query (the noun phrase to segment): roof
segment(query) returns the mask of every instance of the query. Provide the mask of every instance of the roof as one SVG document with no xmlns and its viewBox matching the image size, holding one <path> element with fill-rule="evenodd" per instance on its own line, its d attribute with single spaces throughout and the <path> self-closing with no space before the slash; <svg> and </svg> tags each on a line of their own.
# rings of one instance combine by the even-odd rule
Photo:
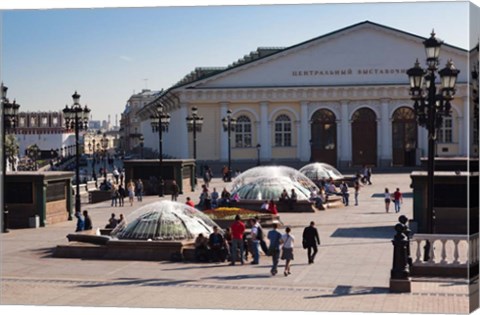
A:
<svg viewBox="0 0 480 315">
<path fill-rule="evenodd" d="M 427 38 L 414 34 L 366 20 L 326 34 L 322 35 L 286 48 L 282 47 L 261 47 L 226 67 L 208 68 L 197 68 L 172 87 L 167 90 L 169 90 L 190 84 L 230 70 L 256 61 L 277 54 L 285 52 L 306 44 L 355 28 L 364 25 L 371 25 L 396 32 L 422 40 L 426 40 Z M 442 45 L 455 49 L 467 52 L 467 50 L 445 43 Z M 195 73 L 195 75 L 191 74 Z"/>
</svg>

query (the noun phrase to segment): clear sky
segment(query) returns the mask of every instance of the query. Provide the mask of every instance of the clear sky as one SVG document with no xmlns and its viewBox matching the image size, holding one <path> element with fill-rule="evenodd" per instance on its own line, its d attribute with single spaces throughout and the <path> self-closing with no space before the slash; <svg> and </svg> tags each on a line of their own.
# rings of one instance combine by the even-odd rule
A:
<svg viewBox="0 0 480 315">
<path fill-rule="evenodd" d="M 469 26 L 468 2 L 406 2 L 400 3 L 295 4 L 291 5 L 172 7 L 144 8 L 106 8 L 31 10 L 4 10 L 2 14 L 2 54 L 1 73 L 2 81 L 9 87 L 8 96 L 20 103 L 22 111 L 59 110 L 72 103 L 71 96 L 76 89 L 81 96 L 80 102 L 92 108 L 93 119 L 104 120 L 110 113 L 113 124 L 117 114 L 119 119 L 129 97 L 145 88 L 153 90 L 166 89 L 177 82 L 196 67 L 211 66 L 226 66 L 261 46 L 287 47 L 366 20 L 422 36 L 428 37 L 432 29 L 447 43 L 466 49 L 470 48 L 468 32 Z"/>
</svg>

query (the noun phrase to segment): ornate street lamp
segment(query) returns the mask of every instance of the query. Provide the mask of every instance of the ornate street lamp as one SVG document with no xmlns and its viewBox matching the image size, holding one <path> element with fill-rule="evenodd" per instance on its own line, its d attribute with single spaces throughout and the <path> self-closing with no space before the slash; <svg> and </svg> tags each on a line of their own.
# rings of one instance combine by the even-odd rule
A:
<svg viewBox="0 0 480 315">
<path fill-rule="evenodd" d="M 1 101 L 3 116 L 2 130 L 3 144 L 3 169 L 2 173 L 3 179 L 3 199 L 4 207 L 2 211 L 2 233 L 9 233 L 8 226 L 8 208 L 6 205 L 5 195 L 6 172 L 7 163 L 6 148 L 5 144 L 6 140 L 6 133 L 13 133 L 17 125 L 18 121 L 18 112 L 20 105 L 16 103 L 15 99 L 12 104 L 7 97 L 7 93 L 8 87 L 4 86 L 3 81 L 1 84 Z"/>
<path fill-rule="evenodd" d="M 168 113 L 164 113 L 164 109 L 162 104 L 158 104 L 156 108 L 155 114 L 150 117 L 151 119 L 152 132 L 158 132 L 159 136 L 159 163 L 160 167 L 159 176 L 159 196 L 163 198 L 164 192 L 164 184 L 162 168 L 163 166 L 163 138 L 162 136 L 163 132 L 168 132 L 168 128 L 170 121 L 170 116 Z"/>
<path fill-rule="evenodd" d="M 79 130 L 88 130 L 88 119 L 90 110 L 86 105 L 83 109 L 79 102 L 80 96 L 76 91 L 72 96 L 73 100 L 73 105 L 69 106 L 67 104 L 63 110 L 65 121 L 65 127 L 68 129 L 75 129 L 75 139 L 76 161 L 76 167 L 75 171 L 76 181 L 75 208 L 76 213 L 81 213 L 80 188 L 80 154 L 79 149 L 80 145 L 79 140 Z M 71 212 L 69 212 L 68 220 L 72 220 Z"/>
<path fill-rule="evenodd" d="M 191 115 L 186 117 L 187 126 L 188 132 L 192 132 L 193 134 L 193 158 L 195 161 L 194 163 L 195 185 L 197 182 L 196 176 L 197 172 L 196 162 L 197 156 L 197 132 L 201 132 L 203 124 L 203 117 L 198 115 L 198 108 L 194 106 L 193 108 L 192 106 L 192 111 Z"/>
<path fill-rule="evenodd" d="M 231 179 L 231 131 L 235 131 L 236 123 L 236 119 L 232 117 L 232 112 L 229 108 L 229 110 L 227 110 L 227 116 L 223 118 L 222 117 L 222 122 L 224 131 L 228 132 L 228 181 L 232 180 Z"/>
<path fill-rule="evenodd" d="M 413 68 L 409 69 L 407 73 L 410 83 L 410 92 L 411 98 L 414 102 L 414 109 L 417 117 L 417 121 L 419 125 L 426 128 L 428 132 L 428 178 L 427 211 L 427 231 L 430 233 L 435 233 L 435 213 L 433 208 L 434 196 L 434 160 L 435 144 L 437 137 L 437 130 L 442 126 L 443 116 L 450 116 L 451 106 L 451 101 L 455 92 L 456 79 L 460 71 L 455 68 L 451 60 L 448 61 L 444 69 L 437 71 L 439 62 L 440 47 L 443 43 L 435 38 L 435 34 L 432 30 L 431 37 L 423 42 L 425 48 L 427 60 L 427 66 L 426 70 L 421 68 L 417 59 Z M 425 254 L 424 259 L 428 261 L 431 244 L 428 241 L 425 246 Z M 438 92 L 435 84 L 436 76 L 435 72 L 438 72 L 441 80 L 441 84 Z"/>
<path fill-rule="evenodd" d="M 256 146 L 257 150 L 257 166 L 260 166 L 261 162 L 260 164 L 260 152 L 261 144 L 257 144 Z"/>
<path fill-rule="evenodd" d="M 107 179 L 107 157 L 108 159 L 107 151 L 109 143 L 108 138 L 107 139 L 105 132 L 100 140 L 101 145 L 102 149 L 103 158 L 104 162 L 104 171 L 105 183 Z"/>
</svg>

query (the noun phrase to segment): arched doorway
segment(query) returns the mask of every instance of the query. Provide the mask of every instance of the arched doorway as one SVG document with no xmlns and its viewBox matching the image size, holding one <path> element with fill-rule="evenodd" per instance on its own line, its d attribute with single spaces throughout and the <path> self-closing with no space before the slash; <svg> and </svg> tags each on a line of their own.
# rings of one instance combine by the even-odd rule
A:
<svg viewBox="0 0 480 315">
<path fill-rule="evenodd" d="M 317 110 L 312 117 L 311 126 L 311 162 L 321 162 L 336 166 L 337 160 L 337 146 L 336 119 L 335 115 L 332 111 L 325 109 Z"/>
<path fill-rule="evenodd" d="M 377 164 L 377 128 L 376 115 L 374 111 L 368 108 L 361 108 L 354 113 L 352 117 L 352 162 L 354 166 L 371 165 L 373 166 Z"/>
<path fill-rule="evenodd" d="M 416 162 L 417 134 L 417 126 L 416 117 L 413 109 L 406 107 L 401 107 L 395 111 L 392 117 L 392 164 L 396 166 L 415 166 Z"/>
</svg>

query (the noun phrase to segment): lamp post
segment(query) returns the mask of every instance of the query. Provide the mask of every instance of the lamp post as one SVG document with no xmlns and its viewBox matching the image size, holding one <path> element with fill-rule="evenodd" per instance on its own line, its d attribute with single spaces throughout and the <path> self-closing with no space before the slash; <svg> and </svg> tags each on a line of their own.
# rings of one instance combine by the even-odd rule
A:
<svg viewBox="0 0 480 315">
<path fill-rule="evenodd" d="M 260 164 L 260 152 L 261 144 L 257 144 L 256 146 L 257 152 L 257 166 L 260 166 L 261 162 Z"/>
<path fill-rule="evenodd" d="M 170 121 L 170 116 L 168 113 L 164 113 L 164 109 L 162 104 L 158 104 L 156 108 L 155 114 L 150 117 L 151 119 L 152 132 L 158 132 L 159 136 L 159 164 L 160 168 L 159 173 L 159 196 L 163 198 L 164 192 L 164 184 L 162 168 L 163 166 L 163 140 L 162 136 L 163 132 L 168 132 L 168 128 Z"/>
<path fill-rule="evenodd" d="M 15 99 L 12 104 L 7 97 L 7 93 L 8 87 L 4 86 L 2 81 L 1 86 L 1 100 L 3 116 L 2 130 L 3 152 L 3 171 L 2 169 L 3 183 L 2 185 L 3 189 L 3 201 L 4 207 L 2 211 L 2 233 L 8 233 L 8 208 L 5 203 L 7 203 L 5 199 L 6 195 L 5 191 L 6 177 L 6 169 L 7 165 L 6 148 L 5 144 L 6 140 L 6 133 L 14 131 L 17 125 L 18 119 L 18 112 L 20 105 L 15 103 Z"/>
<path fill-rule="evenodd" d="M 442 126 L 443 116 L 450 116 L 451 106 L 451 101 L 455 92 L 455 87 L 457 76 L 460 71 L 455 68 L 451 59 L 447 62 L 446 67 L 438 71 L 440 49 L 442 42 L 435 38 L 435 34 L 432 30 L 431 37 L 422 43 L 425 45 L 427 70 L 421 68 L 417 59 L 413 68 L 409 69 L 407 73 L 410 83 L 410 92 L 411 98 L 414 102 L 414 109 L 417 119 L 418 124 L 428 130 L 428 161 L 427 214 L 427 229 L 428 233 L 435 233 L 435 213 L 433 208 L 434 196 L 434 172 L 435 168 L 434 163 L 435 145 L 437 137 L 437 130 Z M 428 241 L 425 246 L 425 254 L 424 259 L 428 261 L 431 245 Z M 435 83 L 436 75 L 437 71 L 441 79 L 441 85 L 438 91 Z"/>
<path fill-rule="evenodd" d="M 197 156 L 197 132 L 201 132 L 203 124 L 203 117 L 198 115 L 198 108 L 194 106 L 193 108 L 192 106 L 192 111 L 191 115 L 186 117 L 187 126 L 188 132 L 192 132 L 193 136 L 193 158 L 195 161 L 194 168 L 194 172 L 195 184 L 196 186 L 197 180 L 196 176 L 197 172 L 196 162 Z"/>
<path fill-rule="evenodd" d="M 142 159 L 144 158 L 144 154 L 143 150 L 144 148 L 144 136 L 142 135 L 139 136 L 140 146 L 140 158 Z"/>
<path fill-rule="evenodd" d="M 88 126 L 88 119 L 90 110 L 86 105 L 83 109 L 79 102 L 80 96 L 76 91 L 72 96 L 73 100 L 73 104 L 69 107 L 67 104 L 63 110 L 63 112 L 65 119 L 65 125 L 67 129 L 75 129 L 75 139 L 76 165 L 75 169 L 76 183 L 75 206 L 75 213 L 81 213 L 80 188 L 80 172 L 79 131 L 82 130 L 87 130 Z M 72 220 L 71 212 L 69 212 L 68 220 Z"/>
<path fill-rule="evenodd" d="M 108 159 L 107 151 L 109 142 L 107 137 L 106 136 L 105 132 L 100 140 L 100 144 L 101 142 L 103 156 L 104 164 L 104 174 L 105 182 L 107 179 L 107 157 Z"/>
<path fill-rule="evenodd" d="M 236 123 L 236 119 L 232 117 L 232 112 L 229 108 L 229 110 L 227 110 L 227 116 L 223 118 L 222 117 L 222 122 L 224 131 L 228 132 L 228 181 L 232 180 L 231 179 L 231 131 L 235 131 Z"/>
</svg>

